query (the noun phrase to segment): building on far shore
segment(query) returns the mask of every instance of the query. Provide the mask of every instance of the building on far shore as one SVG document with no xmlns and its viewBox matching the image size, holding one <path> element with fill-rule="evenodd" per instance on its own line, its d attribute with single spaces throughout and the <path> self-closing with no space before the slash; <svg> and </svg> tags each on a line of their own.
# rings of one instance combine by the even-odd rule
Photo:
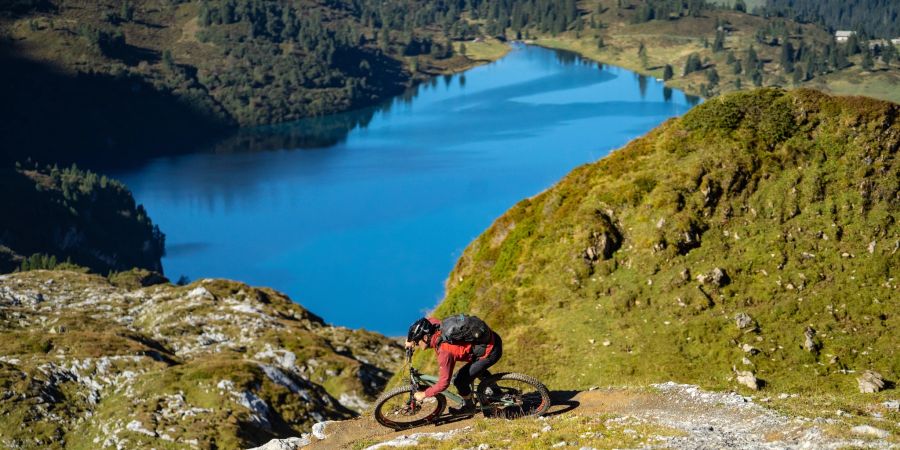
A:
<svg viewBox="0 0 900 450">
<path fill-rule="evenodd" d="M 835 38 L 836 42 L 841 43 L 847 42 L 850 36 L 854 35 L 857 33 L 853 31 L 843 30 L 839 30 L 835 32 Z"/>
</svg>

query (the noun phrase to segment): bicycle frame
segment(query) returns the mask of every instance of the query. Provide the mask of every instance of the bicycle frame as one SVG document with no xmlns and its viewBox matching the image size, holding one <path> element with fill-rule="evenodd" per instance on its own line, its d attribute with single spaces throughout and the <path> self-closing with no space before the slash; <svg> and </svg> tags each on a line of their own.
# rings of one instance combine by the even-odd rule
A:
<svg viewBox="0 0 900 450">
<path fill-rule="evenodd" d="M 406 352 L 407 360 L 410 370 L 410 383 L 418 388 L 415 390 L 421 390 L 422 387 L 430 387 L 436 384 L 439 379 L 437 376 L 419 373 L 412 365 L 412 357 L 414 350 L 408 348 Z M 441 394 L 447 398 L 460 405 L 462 405 L 465 400 L 459 395 L 453 393 L 448 390 L 444 390 Z M 413 395 L 413 391 L 410 394 L 410 403 L 414 403 Z"/>
<path fill-rule="evenodd" d="M 436 376 L 425 374 L 421 374 L 413 368 L 411 368 L 411 382 L 418 387 L 424 386 L 429 387 L 435 385 L 439 378 Z M 444 390 L 441 394 L 450 400 L 458 404 L 463 404 L 464 400 L 462 397 L 448 390 Z"/>
</svg>

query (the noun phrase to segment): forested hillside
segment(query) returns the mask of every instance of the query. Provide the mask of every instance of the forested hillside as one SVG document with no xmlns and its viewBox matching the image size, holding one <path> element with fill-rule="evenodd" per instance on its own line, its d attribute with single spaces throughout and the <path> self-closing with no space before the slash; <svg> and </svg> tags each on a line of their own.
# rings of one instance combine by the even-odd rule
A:
<svg viewBox="0 0 900 450">
<path fill-rule="evenodd" d="M 900 375 L 900 358 L 896 344 L 900 303 L 897 279 L 900 268 L 900 162 L 900 105 L 856 97 L 832 97 L 810 90 L 763 89 L 713 98 L 599 161 L 576 169 L 554 187 L 513 207 L 467 248 L 447 280 L 447 295 L 436 311 L 439 317 L 462 311 L 481 315 L 504 336 L 504 368 L 531 373 L 556 386 L 635 385 L 672 380 L 715 388 L 764 389 L 766 393 L 799 392 L 808 406 L 820 401 L 853 403 L 858 395 L 857 378 L 869 369 L 892 381 Z"/>
<path fill-rule="evenodd" d="M 10 104 L 0 115 L 6 163 L 31 157 L 44 162 L 95 161 L 128 163 L 144 154 L 172 153 L 228 128 L 283 122 L 371 105 L 428 76 L 469 68 L 480 58 L 495 58 L 503 53 L 484 53 L 484 39 L 534 39 L 541 45 L 564 48 L 666 80 L 670 86 L 707 97 L 756 86 L 806 86 L 894 99 L 892 87 L 899 80 L 897 49 L 886 41 L 868 41 L 896 31 L 896 6 L 873 0 L 838 4 L 834 2 L 770 2 L 766 7 L 733 1 L 726 7 L 695 0 L 471 0 L 465 1 L 409 0 L 387 3 L 374 0 L 292 1 L 226 0 L 141 0 L 88 2 L 83 0 L 5 1 L 0 16 L 1 58 L 6 69 L 0 76 L 0 88 Z M 846 43 L 835 43 L 830 27 L 846 26 L 862 31 Z"/>
<path fill-rule="evenodd" d="M 442 2 L 405 1 L 389 7 L 377 1 L 320 3 L 316 2 L 214 1 L 171 2 L 167 0 L 142 0 L 121 2 L 53 1 L 4 3 L 0 24 L 4 72 L 0 81 L 3 97 L 10 100 L 1 114 L 5 162 L 30 158 L 44 162 L 117 159 L 127 161 L 141 151 L 175 151 L 179 144 L 229 127 L 281 122 L 356 108 L 398 93 L 418 78 L 471 66 L 473 61 L 454 54 L 449 35 L 466 36 L 466 27 L 445 25 L 458 22 L 460 11 Z"/>
<path fill-rule="evenodd" d="M 893 0 L 767 0 L 765 13 L 782 15 L 799 21 L 819 23 L 833 30 L 849 30 L 865 33 L 868 37 L 885 38 L 895 38 L 900 37 L 900 3 Z"/>
<path fill-rule="evenodd" d="M 41 167 L 25 164 L 10 169 L 0 167 L 0 274 L 22 268 L 50 268 L 58 263 L 69 262 L 105 274 L 111 271 L 128 270 L 136 267 L 162 273 L 161 258 L 164 253 L 164 235 L 153 223 L 142 206 L 135 203 L 130 191 L 119 182 L 95 173 L 82 171 L 76 168 Z"/>
</svg>

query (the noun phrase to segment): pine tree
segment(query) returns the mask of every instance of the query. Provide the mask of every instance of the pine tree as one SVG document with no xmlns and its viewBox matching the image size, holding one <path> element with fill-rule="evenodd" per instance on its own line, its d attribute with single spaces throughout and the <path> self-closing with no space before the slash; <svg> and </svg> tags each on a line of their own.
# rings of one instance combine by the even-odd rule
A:
<svg viewBox="0 0 900 450">
<path fill-rule="evenodd" d="M 856 34 L 857 33 L 852 33 L 849 37 L 847 41 L 845 46 L 849 55 L 854 55 L 860 53 L 861 49 L 859 43 L 859 39 Z"/>
<path fill-rule="evenodd" d="M 760 62 L 753 46 L 751 45 L 748 50 L 744 65 L 748 71 L 754 69 L 760 69 Z"/>
<path fill-rule="evenodd" d="M 754 86 L 758 87 L 762 86 L 763 82 L 763 77 L 761 71 L 758 69 L 754 69 L 752 73 L 751 74 L 751 78 L 753 82 Z"/>
<path fill-rule="evenodd" d="M 872 53 L 867 47 L 863 52 L 862 68 L 867 71 L 871 71 L 874 67 L 874 62 L 873 58 Z"/>
<path fill-rule="evenodd" d="M 695 53 L 689 54 L 689 56 L 685 64 L 684 71 L 683 73 L 685 76 L 693 72 L 700 70 L 702 66 L 699 56 Z"/>
<path fill-rule="evenodd" d="M 786 73 L 790 73 L 794 71 L 794 50 L 792 44 L 789 42 L 785 42 L 782 46 L 781 59 L 781 64 L 783 69 Z"/>
<path fill-rule="evenodd" d="M 667 81 L 673 78 L 674 74 L 672 66 L 668 64 L 666 64 L 664 68 L 663 75 L 663 81 Z"/>
<path fill-rule="evenodd" d="M 121 19 L 127 22 L 133 21 L 135 8 L 132 2 L 128 0 L 122 2 L 120 11 L 120 15 Z"/>
<path fill-rule="evenodd" d="M 707 78 L 710 84 L 710 86 L 715 86 L 718 84 L 719 80 L 719 76 L 715 68 L 711 68 L 707 73 Z"/>
<path fill-rule="evenodd" d="M 715 39 L 713 45 L 713 52 L 717 53 L 724 50 L 725 32 L 719 29 L 716 33 Z"/>
<path fill-rule="evenodd" d="M 896 48 L 891 43 L 887 43 L 889 44 L 882 50 L 881 57 L 883 63 L 889 67 L 897 55 L 896 52 L 897 52 Z"/>
<path fill-rule="evenodd" d="M 643 68 L 647 68 L 648 64 L 648 61 L 647 50 L 645 46 L 643 41 L 641 41 L 639 46 L 638 53 L 639 58 L 641 62 Z"/>
<path fill-rule="evenodd" d="M 167 49 L 163 51 L 162 57 L 162 61 L 165 68 L 170 71 L 174 70 L 176 68 L 176 64 L 173 56 L 170 50 Z"/>
</svg>

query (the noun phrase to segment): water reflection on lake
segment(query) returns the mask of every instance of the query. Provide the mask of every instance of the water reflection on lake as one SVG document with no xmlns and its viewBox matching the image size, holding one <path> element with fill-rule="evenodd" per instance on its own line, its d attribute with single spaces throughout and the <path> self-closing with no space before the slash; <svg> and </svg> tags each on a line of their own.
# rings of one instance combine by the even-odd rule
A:
<svg viewBox="0 0 900 450">
<path fill-rule="evenodd" d="M 166 274 L 171 278 L 225 277 L 279 289 L 331 323 L 397 335 L 442 297 L 442 283 L 465 246 L 514 203 L 548 188 L 574 167 L 599 158 L 696 103 L 697 99 L 663 87 L 660 82 L 619 68 L 599 65 L 568 53 L 517 45 L 505 59 L 458 75 L 435 78 L 378 107 L 289 124 L 244 130 L 194 154 L 153 160 L 139 169 L 113 174 L 127 183 L 167 235 Z"/>
</svg>

